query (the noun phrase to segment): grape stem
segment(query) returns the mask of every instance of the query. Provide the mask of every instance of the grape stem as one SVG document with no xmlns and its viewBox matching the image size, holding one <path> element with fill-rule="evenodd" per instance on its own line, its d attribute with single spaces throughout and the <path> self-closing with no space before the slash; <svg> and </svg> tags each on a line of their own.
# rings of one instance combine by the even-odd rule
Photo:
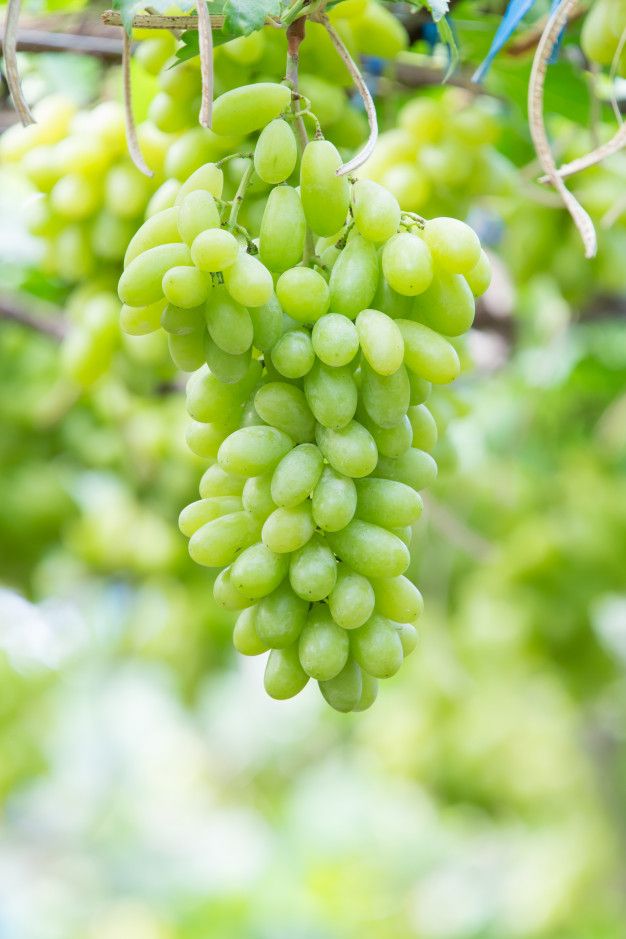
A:
<svg viewBox="0 0 626 939">
<path fill-rule="evenodd" d="M 299 47 L 304 38 L 306 19 L 303 17 L 294 21 L 286 30 L 288 45 L 286 73 L 286 80 L 291 87 L 292 93 L 291 107 L 293 114 L 299 142 L 300 153 L 302 154 L 309 142 L 308 136 L 302 113 L 298 103 L 302 98 L 298 91 Z M 303 258 L 303 262 L 306 266 L 315 253 L 315 248 L 312 233 L 307 225 Z"/>
<path fill-rule="evenodd" d="M 362 166 L 372 154 L 378 138 L 378 125 L 375 105 L 366 83 L 357 65 L 352 58 L 347 48 L 325 14 L 318 11 L 311 19 L 322 24 L 328 33 L 330 38 L 352 77 L 355 85 L 363 101 L 368 121 L 370 131 L 368 139 L 363 148 L 349 161 L 341 165 L 336 172 L 337 177 L 350 174 Z"/>
<path fill-rule="evenodd" d="M 139 171 L 148 177 L 153 177 L 154 173 L 150 169 L 145 162 L 139 144 L 132 106 L 132 85 L 130 69 L 131 51 L 131 41 L 128 34 L 124 29 L 123 34 L 122 61 L 124 108 L 127 145 L 132 161 Z"/>
<path fill-rule="evenodd" d="M 206 128 L 211 128 L 214 85 L 213 60 L 213 42 L 212 27 L 206 0 L 198 0 L 197 5 L 200 64 L 202 91 L 201 105 L 199 119 L 200 125 Z"/>
<path fill-rule="evenodd" d="M 5 73 L 8 87 L 17 113 L 21 122 L 25 126 L 35 123 L 33 116 L 24 96 L 21 84 L 17 62 L 17 37 L 20 12 L 20 0 L 8 0 L 3 41 L 2 45 L 5 65 Z"/>
<path fill-rule="evenodd" d="M 227 227 L 232 230 L 238 225 L 237 221 L 240 208 L 245 196 L 246 191 L 251 179 L 254 167 L 252 159 L 248 158 L 247 164 L 240 181 L 237 191 L 233 200 L 228 220 Z"/>
<path fill-rule="evenodd" d="M 215 167 L 220 167 L 229 161 L 233 159 L 253 159 L 253 152 L 235 152 L 227 155 L 215 162 Z"/>
</svg>

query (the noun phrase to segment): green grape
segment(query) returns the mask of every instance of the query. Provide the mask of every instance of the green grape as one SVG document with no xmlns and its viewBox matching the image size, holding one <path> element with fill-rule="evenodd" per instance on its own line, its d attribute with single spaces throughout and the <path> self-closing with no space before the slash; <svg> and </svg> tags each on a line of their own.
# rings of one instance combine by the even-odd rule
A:
<svg viewBox="0 0 626 939">
<path fill-rule="evenodd" d="M 408 371 L 410 387 L 410 405 L 415 406 L 425 402 L 429 397 L 432 390 L 431 383 L 417 376 L 412 370 Z"/>
<path fill-rule="evenodd" d="M 397 423 L 388 428 L 382 428 L 372 420 L 367 414 L 361 414 L 357 411 L 358 418 L 370 432 L 376 444 L 378 452 L 381 456 L 392 457 L 396 458 L 406 452 L 412 444 L 413 433 L 410 421 L 406 415 Z"/>
<path fill-rule="evenodd" d="M 162 280 L 162 291 L 169 303 L 182 308 L 196 308 L 206 301 L 211 289 L 211 280 L 205 273 L 190 265 L 177 265 L 169 268 L 165 273 Z"/>
<path fill-rule="evenodd" d="M 273 551 L 280 554 L 296 551 L 308 541 L 314 530 L 310 503 L 306 501 L 292 507 L 279 507 L 272 513 L 268 517 L 263 524 L 262 535 L 263 542 Z"/>
<path fill-rule="evenodd" d="M 264 678 L 264 686 L 267 693 L 270 697 L 279 700 L 284 700 L 295 696 L 303 689 L 309 680 L 309 676 L 305 673 L 300 664 L 297 645 L 288 648 L 272 649 L 268 658 Z"/>
<path fill-rule="evenodd" d="M 265 37 L 262 31 L 257 31 L 244 36 L 240 36 L 230 41 L 223 46 L 223 53 L 241 65 L 250 65 L 258 62 L 262 55 L 265 45 Z"/>
<path fill-rule="evenodd" d="M 333 235 L 344 226 L 348 212 L 350 200 L 350 189 L 348 181 L 345 176 L 337 176 L 336 171 L 341 165 L 341 158 L 336 148 L 327 140 L 314 140 L 307 145 L 302 156 L 300 174 L 301 197 L 307 224 L 315 234 L 323 236 Z"/>
<path fill-rule="evenodd" d="M 275 510 L 277 506 L 272 497 L 271 490 L 272 472 L 264 475 L 252 477 L 247 480 L 243 488 L 242 497 L 243 507 L 257 518 L 263 521 Z"/>
<path fill-rule="evenodd" d="M 177 211 L 177 226 L 180 237 L 191 247 L 197 237 L 208 229 L 219 229 L 220 223 L 220 214 L 214 198 L 210 193 L 204 190 L 195 190 L 187 195 L 177 207 L 170 211 Z M 195 264 L 203 269 L 196 259 L 192 249 L 192 256 Z"/>
<path fill-rule="evenodd" d="M 271 482 L 271 493 L 273 501 L 277 506 L 294 507 L 306 499 L 313 491 L 319 482 L 323 468 L 323 458 L 318 447 L 310 443 L 303 443 L 296 447 L 284 456 L 274 471 Z"/>
<path fill-rule="evenodd" d="M 297 595 L 311 602 L 320 601 L 327 597 L 335 584 L 337 573 L 337 563 L 332 551 L 321 537 L 313 537 L 292 555 L 289 567 L 289 577 L 292 588 Z"/>
<path fill-rule="evenodd" d="M 330 305 L 333 311 L 353 319 L 363 310 L 369 307 L 376 291 L 379 277 L 378 257 L 374 246 L 359 235 L 355 235 L 348 242 L 333 267 L 330 278 Z"/>
<path fill-rule="evenodd" d="M 162 92 L 158 92 L 150 103 L 148 110 L 148 116 L 151 122 L 160 130 L 169 135 L 183 130 L 192 123 L 195 115 L 189 102 L 179 102 L 169 94 Z"/>
<path fill-rule="evenodd" d="M 173 207 L 176 203 L 176 199 L 181 188 L 181 184 L 176 179 L 168 179 L 158 188 L 149 201 L 145 213 L 147 219 L 165 209 Z"/>
<path fill-rule="evenodd" d="M 361 700 L 363 688 L 361 670 L 353 658 L 349 657 L 342 671 L 331 680 L 319 682 L 319 688 L 324 698 L 332 708 L 342 713 L 347 713 L 357 708 Z"/>
<path fill-rule="evenodd" d="M 301 72 L 298 77 L 298 91 L 311 101 L 311 109 L 324 129 L 338 121 L 343 113 L 346 100 L 342 90 L 323 78 L 306 72 Z"/>
<path fill-rule="evenodd" d="M 375 678 L 388 678 L 395 674 L 402 664 L 403 656 L 402 644 L 397 631 L 392 624 L 378 613 L 374 613 L 364 625 L 350 634 L 350 648 L 355 660 L 366 673 Z"/>
<path fill-rule="evenodd" d="M 234 430 L 233 423 L 202 423 L 191 420 L 186 429 L 186 442 L 193 453 L 205 459 L 216 460 L 219 447 L 228 434 Z"/>
<path fill-rule="evenodd" d="M 383 616 L 397 622 L 415 621 L 420 615 L 423 609 L 423 601 L 420 591 L 405 575 L 392 578 L 386 579 L 375 578 L 371 581 L 375 596 L 376 608 Z"/>
<path fill-rule="evenodd" d="M 326 606 L 322 604 L 313 606 L 309 613 L 306 623 L 300 635 L 298 647 L 300 662 L 305 672 L 311 677 L 319 681 L 328 681 L 338 675 L 346 665 L 350 649 L 349 635 L 334 622 Z"/>
<path fill-rule="evenodd" d="M 385 59 L 394 60 L 398 54 L 406 49 L 408 42 L 407 32 L 402 24 L 393 14 L 391 10 L 376 2 L 370 2 L 364 9 L 362 15 L 353 21 L 355 38 L 361 54 L 376 56 Z"/>
<path fill-rule="evenodd" d="M 361 477 L 369 475 L 376 466 L 377 458 L 377 451 L 375 443 L 370 433 L 358 422 L 351 420 L 346 426 L 338 430 L 319 426 L 316 430 L 316 441 L 325 458 L 337 472 L 350 477 Z"/>
<path fill-rule="evenodd" d="M 133 260 L 151 248 L 180 241 L 180 237 L 178 225 L 179 213 L 179 207 L 170 207 L 157 212 L 145 221 L 130 240 L 124 256 L 124 267 L 128 266 Z"/>
<path fill-rule="evenodd" d="M 330 467 L 324 467 L 320 479 L 315 488 L 312 495 L 312 513 L 316 526 L 325 531 L 337 531 L 345 527 L 353 518 L 356 508 L 357 499 L 355 485 L 352 479 L 336 472 Z"/>
<path fill-rule="evenodd" d="M 384 457 L 380 457 L 374 473 L 376 476 L 401 482 L 417 491 L 427 488 L 435 481 L 437 474 L 437 465 L 431 455 L 421 450 L 412 447 L 395 460 Z"/>
<path fill-rule="evenodd" d="M 135 54 L 135 58 L 148 73 L 156 76 L 166 64 L 176 50 L 176 40 L 173 34 L 164 31 L 163 33 L 155 37 L 144 40 L 138 44 Z"/>
<path fill-rule="evenodd" d="M 207 326 L 210 336 L 219 348 L 232 355 L 238 355 L 247 351 L 253 343 L 253 328 L 251 316 L 248 310 L 230 296 L 225 287 L 220 285 L 211 289 L 205 309 L 205 314 Z"/>
<path fill-rule="evenodd" d="M 358 392 L 351 370 L 348 366 L 337 368 L 329 367 L 318 360 L 304 379 L 304 389 L 307 402 L 315 418 L 322 426 L 339 430 L 351 421 L 356 411 Z"/>
<path fill-rule="evenodd" d="M 358 704 L 352 709 L 355 711 L 362 711 L 366 710 L 374 704 L 378 693 L 378 683 L 377 679 L 362 671 L 362 693 Z"/>
<path fill-rule="evenodd" d="M 285 577 L 289 566 L 287 558 L 271 551 L 260 541 L 244 550 L 233 563 L 231 570 L 231 579 L 235 587 L 243 596 L 252 600 L 260 599 L 270 594 L 281 584 Z"/>
<path fill-rule="evenodd" d="M 402 648 L 403 656 L 405 658 L 413 652 L 417 645 L 418 639 L 418 632 L 412 623 L 397 623 L 393 625 L 399 636 Z"/>
<path fill-rule="evenodd" d="M 402 232 L 395 235 L 385 244 L 382 254 L 382 268 L 385 279 L 393 290 L 402 295 L 409 296 L 415 296 L 427 289 L 433 279 L 433 263 L 428 245 L 418 236 L 409 232 Z"/>
<path fill-rule="evenodd" d="M 261 367 L 257 361 L 252 360 L 246 376 L 238 383 L 231 385 L 224 385 L 214 376 L 210 372 L 206 365 L 198 370 L 188 381 L 186 405 L 189 415 L 196 420 L 207 423 L 222 420 L 225 414 L 232 413 L 245 400 L 260 377 Z"/>
<path fill-rule="evenodd" d="M 50 194 L 50 203 L 53 211 L 63 218 L 72 221 L 82 221 L 93 215 L 100 206 L 102 201 L 101 187 L 97 182 L 77 174 L 69 174 L 62 177 L 53 187 Z"/>
<path fill-rule="evenodd" d="M 279 118 L 273 120 L 264 127 L 260 134 L 255 147 L 254 156 L 254 165 L 256 173 L 265 183 L 274 185 L 285 181 L 290 177 L 295 168 L 297 160 L 297 144 L 293 131 L 290 126 L 285 120 Z"/>
<path fill-rule="evenodd" d="M 458 336 L 464 333 L 471 327 L 475 312 L 474 297 L 464 277 L 458 274 L 452 274 L 443 271 L 436 272 L 430 285 L 425 291 L 414 299 L 411 318 L 447 336 Z"/>
<path fill-rule="evenodd" d="M 106 261 L 120 262 L 123 258 L 134 227 L 130 221 L 112 215 L 106 211 L 101 211 L 94 220 L 91 231 L 91 241 L 93 252 Z"/>
<path fill-rule="evenodd" d="M 182 534 L 189 538 L 202 526 L 220 517 L 241 511 L 242 503 L 239 496 L 221 496 L 202 499 L 191 503 L 182 510 L 179 516 L 179 527 Z"/>
<path fill-rule="evenodd" d="M 312 323 L 318 320 L 327 312 L 330 301 L 329 287 L 322 275 L 312 269 L 301 267 L 293 267 L 281 274 L 276 285 L 276 293 L 279 301 L 285 313 L 298 322 L 307 323 Z"/>
<path fill-rule="evenodd" d="M 253 326 L 253 345 L 262 352 L 267 352 L 271 350 L 283 333 L 283 312 L 277 298 L 274 294 L 267 303 L 261 306 L 248 308 Z"/>
<path fill-rule="evenodd" d="M 258 527 L 253 517 L 245 511 L 239 511 L 216 518 L 203 525 L 194 532 L 189 541 L 189 552 L 192 559 L 201 566 L 214 567 L 221 567 L 231 564 L 242 550 L 251 544 L 258 536 Z"/>
<path fill-rule="evenodd" d="M 404 354 L 404 344 L 400 330 L 393 319 L 375 309 L 364 309 L 357 315 L 356 326 L 363 355 L 373 370 L 381 375 L 392 375 L 402 366 Z"/>
<path fill-rule="evenodd" d="M 271 352 L 271 360 L 274 367 L 280 374 L 287 378 L 294 379 L 301 378 L 309 372 L 315 361 L 315 356 L 309 332 L 304 329 L 295 329 L 287 332 L 276 342 Z"/>
<path fill-rule="evenodd" d="M 242 611 L 237 618 L 234 628 L 233 635 L 233 644 L 236 650 L 242 654 L 248 656 L 256 656 L 268 651 L 269 647 L 259 639 L 256 629 L 256 624 L 257 606 L 250 606 Z"/>
<path fill-rule="evenodd" d="M 168 334 L 168 346 L 171 357 L 174 363 L 181 371 L 194 372 L 205 363 L 204 348 L 204 330 L 199 330 L 195 332 L 181 335 Z"/>
<path fill-rule="evenodd" d="M 359 337 L 356 326 L 350 319 L 340 314 L 331 313 L 322 317 L 314 324 L 311 337 L 314 352 L 323 363 L 332 367 L 340 367 L 347 364 L 353 360 L 359 349 Z"/>
<path fill-rule="evenodd" d="M 241 495 L 244 485 L 244 481 L 227 473 L 216 463 L 207 468 L 200 481 L 199 490 L 201 498 L 210 498 L 216 496 L 237 495 Z"/>
<path fill-rule="evenodd" d="M 135 218 L 143 213 L 151 191 L 151 185 L 148 179 L 130 163 L 123 163 L 109 169 L 105 182 L 105 204 L 110 212 L 123 218 Z"/>
<path fill-rule="evenodd" d="M 287 434 L 298 443 L 310 441 L 314 438 L 315 426 L 315 421 L 307 403 L 303 392 L 295 386 L 282 382 L 269 382 L 261 387 L 256 393 L 254 403 L 258 414 L 267 424 L 277 428 Z"/>
<path fill-rule="evenodd" d="M 257 307 L 269 302 L 273 295 L 274 291 L 272 276 L 265 266 L 255 257 L 241 250 L 235 261 L 224 270 L 224 281 L 227 289 L 234 300 L 243 305 Z"/>
<path fill-rule="evenodd" d="M 346 100 L 340 119 L 332 125 L 327 135 L 334 145 L 341 149 L 356 150 L 367 137 L 368 130 L 367 119 L 364 113 Z"/>
<path fill-rule="evenodd" d="M 357 497 L 356 516 L 362 520 L 387 528 L 393 528 L 409 526 L 415 523 L 422 513 L 423 505 L 421 497 L 410 487 L 400 482 L 380 478 L 356 479 Z"/>
<path fill-rule="evenodd" d="M 410 400 L 410 388 L 407 370 L 403 365 L 394 373 L 390 375 L 381 375 L 370 368 L 367 362 L 363 362 L 361 368 L 361 399 L 368 416 L 381 428 L 390 428 L 396 426 L 407 412 Z"/>
<path fill-rule="evenodd" d="M 185 180 L 201 166 L 206 163 L 216 160 L 230 151 L 237 149 L 239 138 L 220 137 L 211 130 L 203 127 L 196 126 L 184 131 L 179 138 L 169 144 L 164 161 L 164 171 L 166 176 L 181 180 Z"/>
<path fill-rule="evenodd" d="M 341 627 L 346 630 L 358 628 L 364 624 L 373 613 L 375 602 L 374 590 L 368 578 L 352 570 L 342 563 L 337 566 L 337 575 L 335 585 L 328 597 L 329 608 L 335 622 Z"/>
<path fill-rule="evenodd" d="M 209 193 L 216 199 L 220 199 L 222 195 L 224 179 L 222 170 L 212 161 L 201 166 L 191 174 L 188 178 L 179 188 L 175 197 L 175 204 L 180 206 L 189 193 L 199 190 L 203 190 Z"/>
<path fill-rule="evenodd" d="M 269 82 L 259 82 L 253 85 L 247 85 L 232 89 L 219 96 L 215 101 L 213 107 L 212 130 L 219 135 L 245 136 L 264 127 L 289 107 L 291 99 L 291 91 L 287 86 Z"/>
<path fill-rule="evenodd" d="M 367 577 L 393 577 L 403 573 L 408 566 L 410 558 L 406 545 L 394 534 L 379 526 L 354 518 L 343 530 L 326 534 L 331 546 L 339 558 L 359 573 Z"/>
<path fill-rule="evenodd" d="M 426 224 L 422 236 L 429 248 L 435 264 L 450 273 L 463 274 L 471 271 L 479 261 L 481 248 L 479 239 L 474 230 L 460 220 L 446 217 L 440 217 L 429 220 Z"/>
<path fill-rule="evenodd" d="M 118 340 L 117 321 L 117 304 L 114 296 L 103 293 L 91 298 L 85 312 L 85 319 L 81 326 L 71 330 L 62 347 L 62 364 L 64 371 L 82 387 L 89 387 L 108 369 Z"/>
<path fill-rule="evenodd" d="M 186 309 L 169 303 L 164 308 L 161 317 L 161 325 L 166 333 L 171 333 L 175 336 L 184 336 L 188 333 L 195 333 L 204 326 L 204 320 L 201 307 L 191 307 Z"/>
<path fill-rule="evenodd" d="M 234 264 L 239 254 L 240 247 L 236 238 L 228 231 L 218 228 L 212 228 L 199 233 L 191 246 L 191 255 L 195 265 L 202 271 L 211 272 L 222 271 Z"/>
<path fill-rule="evenodd" d="M 437 424 L 432 414 L 423 403 L 417 406 L 409 408 L 408 415 L 412 430 L 412 446 L 421 450 L 431 452 L 437 444 L 438 436 L 438 431 Z"/>
<path fill-rule="evenodd" d="M 405 363 L 408 369 L 415 372 L 417 376 L 435 384 L 444 384 L 452 381 L 460 374 L 460 363 L 458 355 L 453 346 L 443 337 L 427 326 L 407 320 L 400 319 L 395 321 L 400 329 L 403 337 L 405 349 Z"/>
<path fill-rule="evenodd" d="M 241 428 L 230 435 L 221 446 L 218 455 L 218 462 L 228 472 L 243 476 L 255 476 L 263 474 L 273 468 L 294 445 L 292 439 L 278 429 L 267 426 L 252 426 Z"/>
<path fill-rule="evenodd" d="M 466 272 L 464 276 L 471 290 L 474 297 L 479 297 L 487 291 L 491 282 L 492 274 L 491 263 L 489 257 L 483 249 L 481 249 L 479 259 L 472 269 Z"/>
<path fill-rule="evenodd" d="M 267 200 L 260 227 L 259 250 L 261 261 L 273 272 L 284 272 L 301 261 L 306 237 L 306 222 L 299 194 L 296 189 L 282 184 L 272 190 Z M 301 268 L 302 273 L 316 273 L 308 269 Z M 277 286 L 278 297 L 282 300 Z"/>
<path fill-rule="evenodd" d="M 286 580 L 269 595 L 261 599 L 256 608 L 256 631 L 259 639 L 273 649 L 287 648 L 297 641 L 305 624 L 308 610 L 308 604 L 294 593 L 289 584 Z"/>
<path fill-rule="evenodd" d="M 160 323 L 166 300 L 163 298 L 148 306 L 132 307 L 125 304 L 122 307 L 120 313 L 120 325 L 122 330 L 130 335 L 146 335 L 155 331 L 159 328 Z"/>
<path fill-rule="evenodd" d="M 187 246 L 181 243 L 170 243 L 153 247 L 142 253 L 131 261 L 120 277 L 118 289 L 120 300 L 130 306 L 147 306 L 163 298 L 162 280 L 164 276 L 171 267 L 190 264 L 191 258 Z"/>
<path fill-rule="evenodd" d="M 358 180 L 352 188 L 352 210 L 356 229 L 366 240 L 378 243 L 385 242 L 396 233 L 400 222 L 400 207 L 397 200 L 393 194 L 377 183 L 370 180 Z"/>
<path fill-rule="evenodd" d="M 412 311 L 412 306 L 413 298 L 398 293 L 391 288 L 382 274 L 379 278 L 378 287 L 371 304 L 374 309 L 380 310 L 384 310 L 387 315 L 394 319 L 403 318 L 410 318 Z M 382 251 L 381 253 L 381 263 L 382 261 Z"/>
<path fill-rule="evenodd" d="M 204 353 L 205 359 L 212 373 L 222 382 L 229 384 L 238 383 L 246 375 L 251 359 L 251 347 L 243 353 L 234 355 L 223 350 L 215 343 L 209 334 L 205 331 L 203 336 L 204 344 Z"/>
</svg>

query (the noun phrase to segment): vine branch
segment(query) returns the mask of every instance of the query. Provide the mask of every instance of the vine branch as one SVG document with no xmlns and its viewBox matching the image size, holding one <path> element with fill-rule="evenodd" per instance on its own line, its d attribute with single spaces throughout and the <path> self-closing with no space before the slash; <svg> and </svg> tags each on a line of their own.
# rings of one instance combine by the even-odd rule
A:
<svg viewBox="0 0 626 939">
<path fill-rule="evenodd" d="M 3 51 L 7 84 L 17 113 L 21 122 L 25 126 L 35 123 L 33 116 L 23 94 L 17 61 L 17 40 L 20 11 L 20 0 L 8 0 L 3 41 Z"/>
</svg>

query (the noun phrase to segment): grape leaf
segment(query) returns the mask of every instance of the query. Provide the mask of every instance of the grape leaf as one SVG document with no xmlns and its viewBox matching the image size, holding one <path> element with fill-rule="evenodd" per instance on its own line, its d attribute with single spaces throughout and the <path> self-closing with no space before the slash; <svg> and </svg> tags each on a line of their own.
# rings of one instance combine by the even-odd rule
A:
<svg viewBox="0 0 626 939">
<path fill-rule="evenodd" d="M 225 17 L 224 28 L 234 36 L 245 36 L 261 28 L 268 16 L 280 16 L 281 12 L 290 4 L 285 0 L 226 0 L 223 9 Z"/>
</svg>

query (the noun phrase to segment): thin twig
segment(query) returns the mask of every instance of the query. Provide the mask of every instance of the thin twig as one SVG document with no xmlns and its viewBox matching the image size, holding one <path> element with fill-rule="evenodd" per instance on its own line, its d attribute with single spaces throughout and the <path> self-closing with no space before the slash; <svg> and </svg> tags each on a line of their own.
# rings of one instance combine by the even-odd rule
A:
<svg viewBox="0 0 626 939">
<path fill-rule="evenodd" d="M 197 6 L 198 14 L 198 28 L 201 78 L 202 82 L 202 99 L 199 120 L 201 125 L 206 128 L 211 128 L 212 114 L 214 81 L 213 66 L 213 41 L 212 28 L 206 0 L 198 0 Z"/>
<path fill-rule="evenodd" d="M 133 17 L 132 27 L 142 29 L 171 30 L 198 30 L 198 15 L 176 16 L 170 16 L 150 14 L 138 14 Z M 101 14 L 102 22 L 107 25 L 116 26 L 124 25 L 121 15 L 117 11 L 109 10 Z M 210 20 L 213 28 L 218 29 L 223 26 L 225 17 L 221 15 L 211 15 Z"/>
<path fill-rule="evenodd" d="M 61 309 L 53 305 L 40 300 L 30 299 L 26 307 L 24 300 L 17 296 L 9 294 L 3 294 L 0 298 L 0 319 L 8 320 L 52 338 L 58 341 L 62 340 L 66 334 L 66 327 Z"/>
<path fill-rule="evenodd" d="M 8 0 L 3 41 L 3 51 L 5 66 L 6 81 L 14 103 L 15 109 L 23 125 L 27 126 L 35 122 L 27 102 L 23 94 L 17 61 L 17 38 L 20 13 L 20 0 Z"/>
<path fill-rule="evenodd" d="M 132 83 L 130 70 L 131 50 L 131 40 L 124 29 L 123 34 L 122 68 L 123 78 L 123 86 L 126 132 L 128 151 L 135 166 L 147 177 L 152 177 L 154 173 L 145 162 L 139 144 L 132 106 Z"/>
<path fill-rule="evenodd" d="M 567 21 L 568 15 L 577 0 L 561 0 L 552 13 L 538 43 L 531 70 L 528 92 L 528 108 L 530 133 L 542 168 L 561 197 L 581 235 L 585 249 L 585 257 L 590 258 L 596 254 L 597 240 L 594 226 L 590 217 L 566 186 L 557 171 L 555 160 L 548 140 L 544 116 L 544 85 L 549 60 L 558 38 Z"/>
<path fill-rule="evenodd" d="M 299 112 L 298 81 L 299 55 L 299 48 L 305 34 L 305 19 L 301 18 L 297 20 L 287 28 L 286 34 L 288 47 L 287 54 L 286 79 L 292 89 L 292 98 L 291 105 L 292 111 L 295 116 L 295 122 L 301 153 L 309 142 L 308 136 L 302 115 Z"/>
<path fill-rule="evenodd" d="M 626 124 L 622 124 L 614 136 L 604 144 L 582 157 L 568 163 L 564 164 L 555 171 L 559 177 L 564 178 L 573 175 L 598 163 L 622 149 L 626 144 Z M 538 181 L 544 183 L 550 181 L 549 176 L 543 176 Z"/>
<path fill-rule="evenodd" d="M 17 35 L 17 50 L 29 52 L 48 52 L 65 51 L 77 54 L 89 55 L 99 59 L 116 61 L 120 59 L 122 54 L 122 44 L 118 39 L 108 36 L 90 35 L 73 32 L 60 32 L 21 28 Z M 0 37 L 4 42 L 4 29 Z"/>
<path fill-rule="evenodd" d="M 336 49 L 351 75 L 364 104 L 370 131 L 368 139 L 364 146 L 351 160 L 339 167 L 335 174 L 342 176 L 353 172 L 363 165 L 371 155 L 375 147 L 378 137 L 378 126 L 375 105 L 363 76 L 340 37 L 324 13 L 319 13 L 313 18 L 325 27 Z"/>
</svg>

